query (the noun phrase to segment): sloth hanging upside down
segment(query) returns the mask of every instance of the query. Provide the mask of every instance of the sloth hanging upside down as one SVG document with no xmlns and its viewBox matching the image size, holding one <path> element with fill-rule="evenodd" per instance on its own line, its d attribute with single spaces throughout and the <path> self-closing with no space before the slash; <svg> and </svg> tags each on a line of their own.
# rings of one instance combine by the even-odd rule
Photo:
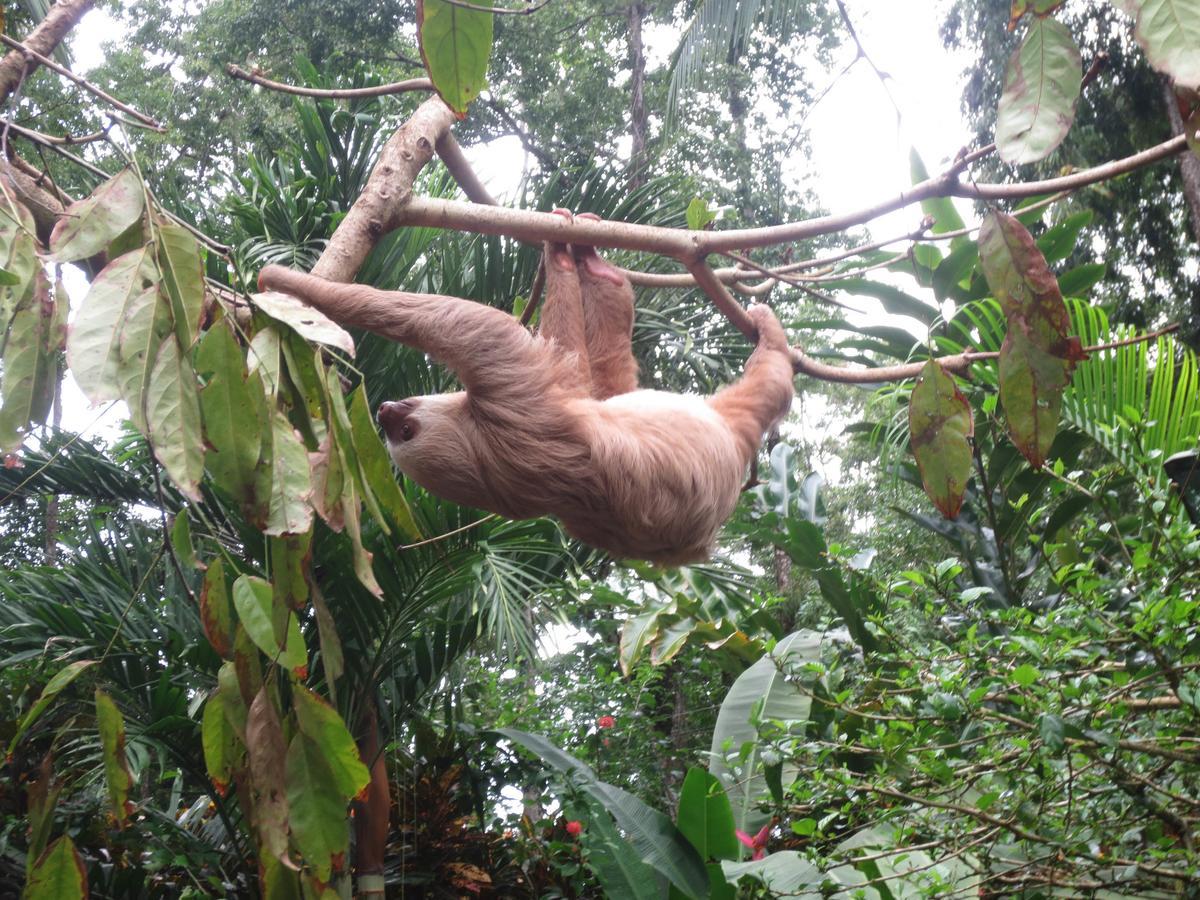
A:
<svg viewBox="0 0 1200 900">
<path fill-rule="evenodd" d="M 466 391 L 383 402 L 378 414 L 392 458 L 403 473 L 438 496 L 515 519 L 555 515 L 572 536 L 615 555 L 673 565 L 707 559 L 719 529 L 731 513 L 765 433 L 788 412 L 793 393 L 793 372 L 785 332 L 769 308 L 759 305 L 748 310 L 759 336 L 741 379 L 707 398 L 637 388 L 637 366 L 631 351 L 634 294 L 626 277 L 589 247 L 546 244 L 546 300 L 536 337 L 500 309 L 453 297 L 378 290 L 355 284 L 339 284 L 274 265 L 262 269 L 258 286 L 296 296 L 343 325 L 356 326 L 423 351 L 455 372 Z"/>
</svg>

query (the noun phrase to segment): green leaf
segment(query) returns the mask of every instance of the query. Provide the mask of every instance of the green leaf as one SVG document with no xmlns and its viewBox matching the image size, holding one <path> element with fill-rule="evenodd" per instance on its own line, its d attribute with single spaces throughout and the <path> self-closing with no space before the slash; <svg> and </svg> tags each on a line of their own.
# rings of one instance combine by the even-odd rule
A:
<svg viewBox="0 0 1200 900">
<path fill-rule="evenodd" d="M 37 254 L 36 227 L 31 214 L 27 208 L 12 196 L 8 189 L 0 185 L 0 264 L 9 275 L 16 279 L 16 283 L 0 286 L 0 336 L 8 329 L 11 317 L 17 308 L 27 300 L 30 286 L 36 273 L 45 271 Z"/>
<path fill-rule="evenodd" d="M 22 276 L 2 268 L 0 268 L 0 287 L 10 287 L 22 284 Z"/>
<path fill-rule="evenodd" d="M 686 896 L 699 898 L 708 896 L 709 882 L 707 870 L 692 844 L 679 832 L 669 819 L 629 793 L 599 780 L 593 770 L 584 763 L 559 749 L 544 737 L 505 727 L 495 732 L 522 746 L 539 757 L 542 761 L 569 778 L 571 782 L 606 808 L 646 863 L 663 875 Z"/>
<path fill-rule="evenodd" d="M 329 882 L 335 858 L 346 853 L 349 846 L 349 830 L 347 818 L 347 800 L 336 788 L 334 776 L 326 759 L 324 748 L 304 733 L 300 732 L 294 735 L 288 748 L 286 760 L 286 775 L 291 837 L 305 864 L 313 869 L 320 880 Z"/>
<path fill-rule="evenodd" d="M 107 693 L 98 688 L 94 691 L 98 728 L 101 741 L 102 756 L 111 814 L 119 827 L 123 827 L 134 808 L 128 797 L 133 780 L 128 764 L 125 746 L 125 728 L 123 718 L 115 703 Z"/>
<path fill-rule="evenodd" d="M 1008 329 L 999 360 L 1000 396 L 1013 442 L 1034 467 L 1042 466 L 1056 433 L 1063 394 L 1076 363 L 1086 357 L 1077 338 L 1068 336 L 1069 316 L 1055 278 L 1026 228 L 1013 217 L 993 211 L 985 219 L 979 234 L 980 259 L 990 289 L 1005 313 Z"/>
<path fill-rule="evenodd" d="M 304 533 L 312 528 L 313 511 L 310 501 L 312 494 L 312 481 L 307 452 L 303 443 L 282 411 L 276 410 L 272 419 L 272 434 L 271 460 L 272 476 L 267 523 L 264 530 L 267 535 L 295 534 Z"/>
<path fill-rule="evenodd" d="M 57 262 L 69 262 L 93 256 L 106 248 L 110 242 L 136 222 L 143 212 L 145 193 L 137 173 L 131 169 L 126 169 L 101 185 L 87 198 L 74 202 L 62 213 L 51 234 L 49 243 L 52 259 Z"/>
<path fill-rule="evenodd" d="M 460 118 L 465 116 L 468 105 L 486 87 L 486 75 L 493 37 L 493 19 L 490 11 L 474 11 L 440 0 L 419 0 L 417 7 L 418 34 L 422 58 L 433 85 L 443 100 Z M 490 6 L 490 0 L 465 0 L 475 6 Z"/>
<path fill-rule="evenodd" d="M 234 582 L 233 599 L 240 622 L 255 645 L 270 659 L 286 669 L 302 674 L 307 666 L 307 651 L 298 623 L 297 617 L 281 604 L 277 608 L 270 583 L 256 576 L 242 575 Z M 280 635 L 285 636 L 281 646 Z"/>
<path fill-rule="evenodd" d="M 361 383 L 354 392 L 349 407 L 349 419 L 354 450 L 360 469 L 365 489 L 378 498 L 379 504 L 412 541 L 417 541 L 423 537 L 393 472 L 390 457 L 371 416 L 365 386 Z M 391 533 L 386 522 L 379 520 L 386 534 Z"/>
<path fill-rule="evenodd" d="M 1058 278 L 1060 292 L 1065 297 L 1085 297 L 1092 287 L 1105 277 L 1107 269 L 1106 263 L 1090 263 L 1081 265 L 1068 271 Z"/>
<path fill-rule="evenodd" d="M 893 286 L 862 278 L 853 278 L 827 282 L 824 287 L 831 290 L 841 289 L 850 293 L 874 297 L 880 301 L 886 312 L 895 315 L 908 316 L 927 326 L 932 324 L 940 313 L 938 308 L 915 297 Z"/>
<path fill-rule="evenodd" d="M 929 198 L 921 202 L 922 211 L 933 219 L 932 234 L 938 234 L 965 229 L 965 223 L 950 198 L 946 197 Z M 912 184 L 918 184 L 929 179 L 928 170 L 915 147 L 910 147 L 910 170 Z M 965 235 L 952 240 L 951 246 L 956 247 L 967 240 Z"/>
<path fill-rule="evenodd" d="M 216 652 L 225 659 L 233 659 L 234 625 L 233 610 L 223 569 L 223 560 L 218 556 L 213 560 L 206 573 L 199 600 L 201 622 L 206 636 Z"/>
<path fill-rule="evenodd" d="M 232 699 L 226 686 L 222 684 L 209 695 L 202 717 L 201 740 L 207 771 L 218 793 L 223 796 L 227 793 L 236 772 L 241 767 L 243 748 L 239 736 L 232 722 L 229 707 Z"/>
<path fill-rule="evenodd" d="M 182 565 L 199 570 L 203 570 L 208 567 L 197 558 L 193 542 L 189 515 L 186 506 L 175 515 L 171 530 L 171 548 Z"/>
<path fill-rule="evenodd" d="M 210 327 L 198 345 L 196 356 L 196 369 L 206 382 L 199 395 L 206 439 L 209 445 L 205 465 L 217 486 L 240 505 L 245 515 L 253 522 L 263 522 L 267 513 L 267 497 L 259 497 L 261 459 L 263 455 L 263 423 L 260 419 L 262 390 L 255 378 L 248 382 L 242 352 L 226 322 L 222 321 Z"/>
<path fill-rule="evenodd" d="M 965 293 L 970 285 L 970 278 L 978 261 L 978 246 L 974 241 L 966 240 L 955 248 L 935 269 L 930 283 L 939 302 L 949 298 L 960 300 L 965 299 Z"/>
<path fill-rule="evenodd" d="M 579 839 L 586 852 L 586 863 L 595 874 L 604 896 L 626 898 L 630 900 L 661 900 L 662 895 L 655 872 L 640 859 L 631 844 L 620 835 L 607 811 L 603 810 L 593 799 L 580 804 L 588 806 L 587 825 Z"/>
<path fill-rule="evenodd" d="M 0 453 L 11 453 L 20 448 L 35 425 L 44 423 L 56 385 L 58 350 L 55 337 L 55 326 L 59 313 L 45 273 L 39 269 L 32 278 L 31 291 L 12 317 L 7 337 L 3 342 L 3 373 L 0 385 Z"/>
<path fill-rule="evenodd" d="M 199 244 L 190 231 L 174 222 L 164 222 L 154 227 L 157 246 L 157 261 L 165 290 L 170 302 L 176 335 L 181 347 L 190 347 L 196 338 L 205 301 L 204 271 Z"/>
<path fill-rule="evenodd" d="M 145 393 L 146 419 L 154 455 L 183 494 L 193 500 L 200 500 L 199 484 L 204 470 L 204 449 L 196 376 L 187 357 L 181 353 L 175 337 L 172 333 L 160 345 Z"/>
<path fill-rule="evenodd" d="M 1131 13 L 1136 12 L 1134 37 L 1143 49 L 1150 64 L 1155 68 L 1169 75 L 1178 86 L 1200 90 L 1200 0 L 1126 0 L 1121 6 Z"/>
<path fill-rule="evenodd" d="M 693 767 L 688 771 L 681 789 L 676 820 L 679 829 L 704 860 L 738 859 L 740 852 L 735 833 L 735 824 L 729 799 L 718 778 L 705 770 Z"/>
<path fill-rule="evenodd" d="M 129 408 L 131 419 L 136 427 L 144 433 L 148 431 L 146 416 L 146 393 L 161 344 L 172 334 L 170 307 L 156 284 L 130 298 L 123 320 L 118 326 L 116 374 L 119 392 Z"/>
<path fill-rule="evenodd" d="M 86 869 L 83 860 L 69 837 L 64 835 L 52 844 L 34 864 L 22 896 L 24 900 L 81 900 L 88 896 Z"/>
<path fill-rule="evenodd" d="M 1082 81 L 1082 64 L 1080 54 L 1067 27 L 1052 18 L 1034 18 L 1023 40 L 1010 58 L 997 114 L 995 137 L 1000 158 L 1011 165 L 1035 162 L 1048 156 L 1064 139 L 1073 121 Z"/>
<path fill-rule="evenodd" d="M 1040 679 L 1041 675 L 1040 671 L 1035 667 L 1029 664 L 1022 664 L 1014 670 L 1012 676 L 1014 681 L 1022 687 L 1030 687 Z"/>
<path fill-rule="evenodd" d="M 271 579 L 275 597 L 293 611 L 302 612 L 308 605 L 309 592 L 306 574 L 312 539 L 312 532 L 269 538 L 269 558 L 271 562 Z"/>
<path fill-rule="evenodd" d="M 1063 749 L 1065 742 L 1065 726 L 1061 717 L 1047 712 L 1039 718 L 1039 733 L 1047 749 L 1053 753 L 1058 753 Z"/>
<path fill-rule="evenodd" d="M 748 833 L 755 833 L 769 818 L 757 806 L 767 790 L 755 720 L 779 720 L 801 729 L 808 723 L 812 697 L 785 676 L 789 668 L 798 663 L 819 658 L 821 639 L 819 634 L 809 631 L 797 631 L 780 640 L 769 656 L 763 657 L 739 676 L 722 702 L 712 737 L 709 769 L 722 783 L 730 800 L 736 827 Z M 784 773 L 784 784 L 790 784 L 799 769 L 789 762 Z M 727 753 L 737 754 L 744 749 L 748 750 L 746 755 L 732 764 L 726 759 Z"/>
<path fill-rule="evenodd" d="M 658 633 L 662 610 L 653 610 L 638 616 L 627 619 L 621 627 L 619 661 L 623 675 L 628 676 L 633 667 L 642 655 L 648 643 L 653 641 Z"/>
<path fill-rule="evenodd" d="M 819 897 L 823 894 L 819 890 L 825 879 L 825 875 L 796 851 L 788 850 L 770 854 L 759 860 L 743 862 L 721 862 L 725 877 L 734 884 L 746 877 L 759 882 L 776 896 Z"/>
<path fill-rule="evenodd" d="M 702 230 L 717 219 L 717 213 L 709 209 L 708 202 L 699 197 L 695 197 L 690 202 L 686 211 L 686 217 L 687 225 L 690 230 Z"/>
<path fill-rule="evenodd" d="M 96 664 L 97 660 L 79 660 L 69 664 L 55 674 L 47 683 L 38 699 L 22 719 L 7 748 L 7 754 L 11 755 L 21 737 L 61 692 L 86 670 Z"/>
<path fill-rule="evenodd" d="M 1085 210 L 1069 216 L 1061 222 L 1048 229 L 1038 237 L 1036 244 L 1049 264 L 1067 258 L 1074 250 L 1081 230 L 1089 225 L 1095 216 L 1091 210 Z"/>
<path fill-rule="evenodd" d="M 344 801 L 349 801 L 365 788 L 371 777 L 360 755 L 356 744 L 339 713 L 325 700 L 301 685 L 295 685 L 293 695 L 300 731 L 312 741 L 323 755 L 332 777 L 333 783 Z"/>
<path fill-rule="evenodd" d="M 927 362 L 917 379 L 910 398 L 909 413 L 911 444 L 926 493 L 944 516 L 954 519 L 960 510 L 971 473 L 972 459 L 971 441 L 974 431 L 970 405 L 955 383 L 955 379 L 933 359 Z"/>
</svg>

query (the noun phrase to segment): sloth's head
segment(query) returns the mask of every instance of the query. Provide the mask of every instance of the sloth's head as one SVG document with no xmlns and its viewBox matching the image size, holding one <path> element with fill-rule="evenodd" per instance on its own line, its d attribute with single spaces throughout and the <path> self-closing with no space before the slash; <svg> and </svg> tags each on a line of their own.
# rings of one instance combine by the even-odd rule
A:
<svg viewBox="0 0 1200 900">
<path fill-rule="evenodd" d="M 385 433 L 388 450 L 397 467 L 407 476 L 432 493 L 463 505 L 479 506 L 486 501 L 488 492 L 480 473 L 480 467 L 475 450 L 476 442 L 475 425 L 468 411 L 466 393 L 460 392 L 415 397 L 381 403 L 378 412 L 378 420 Z"/>
</svg>

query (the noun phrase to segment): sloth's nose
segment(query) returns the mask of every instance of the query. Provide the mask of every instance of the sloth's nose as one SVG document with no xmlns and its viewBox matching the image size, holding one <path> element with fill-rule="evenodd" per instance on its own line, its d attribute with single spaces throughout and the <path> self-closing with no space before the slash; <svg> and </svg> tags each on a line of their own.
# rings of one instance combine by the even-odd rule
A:
<svg viewBox="0 0 1200 900">
<path fill-rule="evenodd" d="M 385 433 L 390 441 L 397 443 L 410 439 L 415 433 L 414 423 L 407 420 L 415 408 L 415 403 L 408 400 L 400 401 L 387 401 L 381 404 L 379 408 L 377 418 Z"/>
</svg>

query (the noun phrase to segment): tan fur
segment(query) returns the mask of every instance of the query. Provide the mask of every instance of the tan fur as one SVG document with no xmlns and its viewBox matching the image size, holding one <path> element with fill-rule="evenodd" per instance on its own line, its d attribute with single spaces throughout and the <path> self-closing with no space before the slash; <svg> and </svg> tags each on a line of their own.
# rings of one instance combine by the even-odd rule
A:
<svg viewBox="0 0 1200 900">
<path fill-rule="evenodd" d="M 345 325 L 360 327 L 423 350 L 456 372 L 466 391 L 404 400 L 412 407 L 403 420 L 416 430 L 408 441 L 388 433 L 389 451 L 401 471 L 438 496 L 514 518 L 556 515 L 571 535 L 613 554 L 673 565 L 707 559 L 721 526 L 731 513 L 765 432 L 786 414 L 793 394 L 791 361 L 783 328 L 767 306 L 750 309 L 760 337 L 742 378 L 708 399 L 636 389 L 636 365 L 630 349 L 634 299 L 628 282 L 589 249 L 547 245 L 547 298 L 538 337 L 532 336 L 505 312 L 458 298 L 376 290 L 365 286 L 338 284 L 272 265 L 260 273 L 259 287 L 291 293 Z"/>
</svg>

